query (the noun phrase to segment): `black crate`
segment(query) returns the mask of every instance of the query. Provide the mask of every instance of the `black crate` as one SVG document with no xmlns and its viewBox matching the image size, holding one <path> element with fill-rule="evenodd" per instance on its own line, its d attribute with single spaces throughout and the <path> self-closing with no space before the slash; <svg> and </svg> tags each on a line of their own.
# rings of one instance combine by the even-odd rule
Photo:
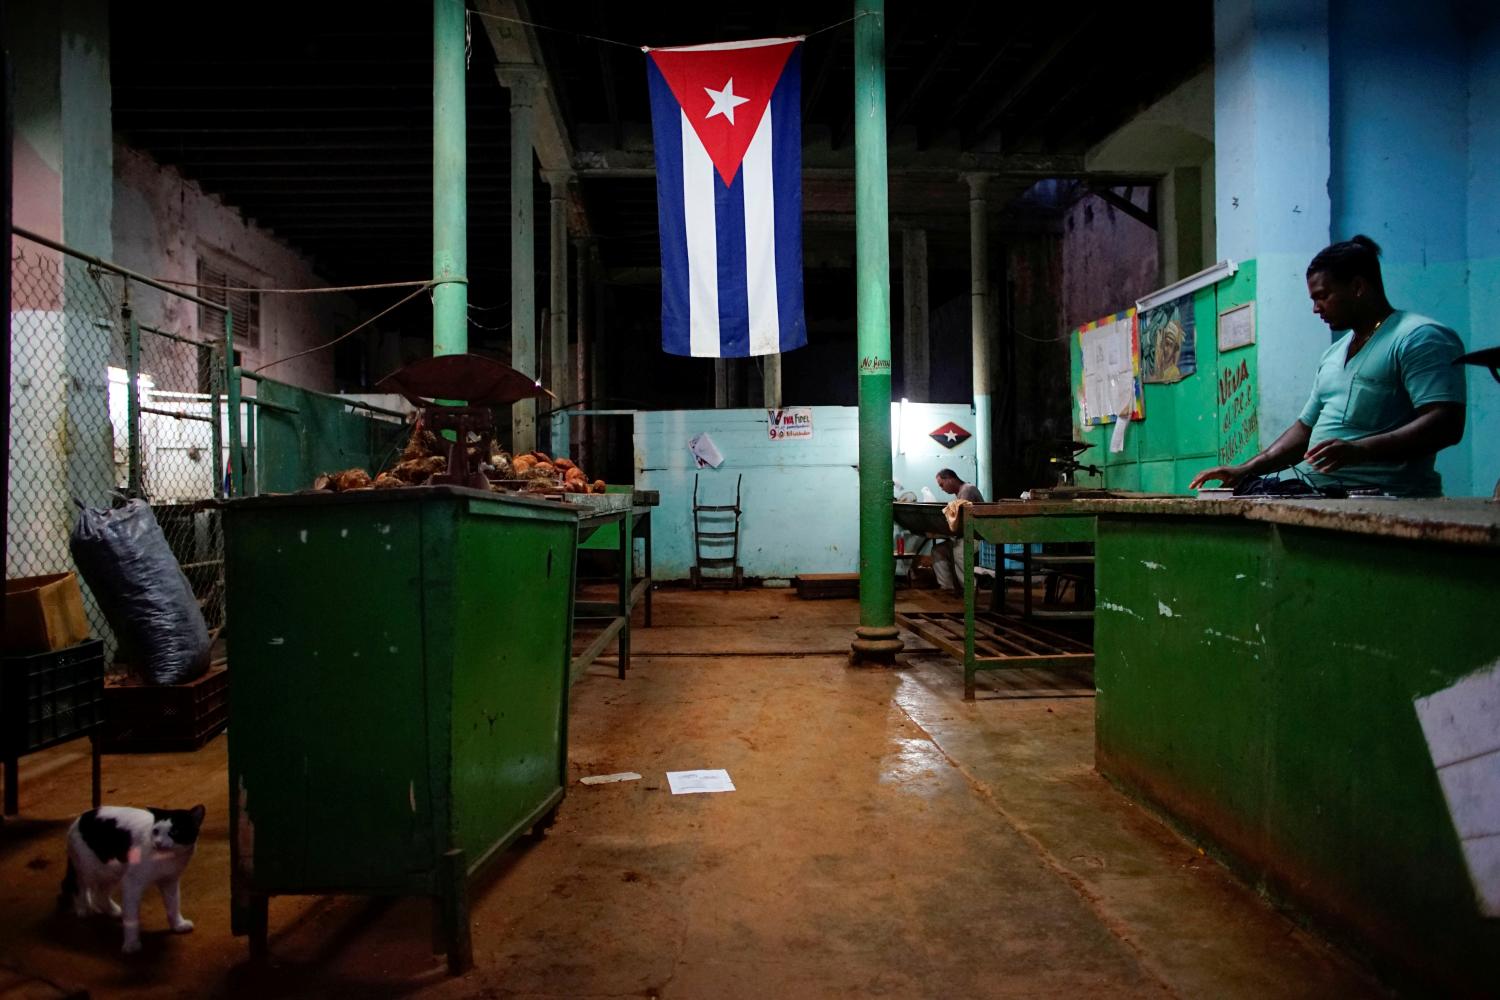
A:
<svg viewBox="0 0 1500 1000">
<path fill-rule="evenodd" d="M 227 726 L 229 717 L 229 671 L 222 663 L 214 663 L 206 673 L 191 681 L 175 685 L 154 685 L 134 683 L 112 683 L 105 688 L 107 722 L 98 737 L 103 752 L 113 754 L 187 752 L 201 748 Z"/>
<path fill-rule="evenodd" d="M 104 678 L 104 643 L 94 638 L 69 648 L 33 655 L 4 657 L 0 673 L 0 756 L 10 759 L 90 734 L 103 720 Z"/>
</svg>

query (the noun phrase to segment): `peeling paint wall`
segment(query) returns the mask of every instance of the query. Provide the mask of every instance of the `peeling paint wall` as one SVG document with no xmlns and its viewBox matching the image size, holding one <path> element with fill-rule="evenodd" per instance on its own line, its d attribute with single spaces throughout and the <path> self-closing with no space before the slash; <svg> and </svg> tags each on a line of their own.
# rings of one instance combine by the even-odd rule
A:
<svg viewBox="0 0 1500 1000">
<path fill-rule="evenodd" d="M 1068 330 L 1130 307 L 1138 298 L 1160 287 L 1156 231 L 1092 194 L 1075 204 L 1065 216 L 1063 243 L 1063 300 L 1064 330 Z M 1144 187 L 1136 190 L 1133 203 L 1145 209 L 1150 194 Z"/>
<path fill-rule="evenodd" d="M 196 282 L 200 258 L 257 286 L 287 288 L 313 287 L 327 284 L 301 255 L 242 217 L 238 211 L 208 194 L 173 168 L 160 165 L 144 153 L 122 145 L 115 146 L 114 237 L 117 263 L 142 273 L 171 281 Z M 252 347 L 236 339 L 245 366 L 251 368 L 331 339 L 358 322 L 358 314 L 347 296 L 261 295 L 259 346 Z M 199 330 L 198 306 L 170 296 L 146 293 L 139 304 L 140 321 L 174 331 L 211 335 L 219 332 Z M 335 388 L 333 351 L 321 351 L 278 366 L 271 372 L 276 378 L 306 388 L 331 391 Z"/>
</svg>

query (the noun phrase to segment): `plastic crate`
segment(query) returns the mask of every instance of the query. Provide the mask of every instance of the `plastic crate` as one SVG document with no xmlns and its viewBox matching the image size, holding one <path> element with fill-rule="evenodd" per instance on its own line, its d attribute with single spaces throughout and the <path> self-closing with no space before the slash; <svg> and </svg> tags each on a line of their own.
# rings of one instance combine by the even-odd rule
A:
<svg viewBox="0 0 1500 1000">
<path fill-rule="evenodd" d="M 224 665 L 213 665 L 205 675 L 187 683 L 175 685 L 111 684 L 105 688 L 106 723 L 100 741 L 106 753 L 150 753 L 192 751 L 200 748 L 225 728 L 229 718 L 229 672 Z"/>
<path fill-rule="evenodd" d="M 92 639 L 61 650 L 25 656 L 6 656 L 0 674 L 0 756 L 11 759 L 87 735 L 96 729 L 103 719 L 104 656 L 102 640 Z"/>
<path fill-rule="evenodd" d="M 998 545 L 980 539 L 976 559 L 976 566 L 993 572 L 998 570 Z M 1019 557 L 1023 554 L 1024 545 L 1007 542 L 1004 546 L 1005 560 L 1004 572 L 1009 573 L 1020 572 L 1023 568 Z"/>
</svg>

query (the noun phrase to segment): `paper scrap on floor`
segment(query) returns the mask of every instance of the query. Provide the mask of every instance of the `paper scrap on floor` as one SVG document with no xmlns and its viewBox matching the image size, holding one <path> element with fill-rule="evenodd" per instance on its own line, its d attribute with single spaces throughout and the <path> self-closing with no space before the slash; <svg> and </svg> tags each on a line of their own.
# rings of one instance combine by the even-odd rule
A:
<svg viewBox="0 0 1500 1000">
<path fill-rule="evenodd" d="M 639 780 L 642 776 L 638 773 L 632 772 L 620 772 L 611 774 L 587 776 L 580 779 L 580 784 L 591 785 L 635 780 Z"/>
<path fill-rule="evenodd" d="M 672 794 L 684 794 L 726 792 L 731 792 L 736 790 L 726 770 L 722 769 L 667 772 L 667 777 Z"/>
</svg>

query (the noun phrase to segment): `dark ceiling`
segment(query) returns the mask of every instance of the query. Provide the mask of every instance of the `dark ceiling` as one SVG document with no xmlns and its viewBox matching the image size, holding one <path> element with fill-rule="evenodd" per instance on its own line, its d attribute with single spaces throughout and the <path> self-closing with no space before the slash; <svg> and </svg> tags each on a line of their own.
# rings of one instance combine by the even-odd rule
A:
<svg viewBox="0 0 1500 1000">
<path fill-rule="evenodd" d="M 341 4 L 269 2 L 238 8 L 234 20 L 205 20 L 200 3 L 164 0 L 145 18 L 115 6 L 111 38 L 115 129 L 124 141 L 171 165 L 311 257 L 320 274 L 335 282 L 364 283 L 425 277 L 430 272 L 431 148 L 431 3 Z M 1204 0 L 1151 4 L 892 3 L 887 14 L 887 86 L 892 162 L 892 214 L 908 213 L 960 239 L 966 225 L 966 194 L 957 172 L 977 154 L 1019 157 L 1077 154 L 1204 64 L 1211 50 L 1211 4 Z M 852 31 L 850 2 L 729 0 L 712 5 L 584 0 L 529 5 L 539 47 L 575 149 L 649 167 L 646 87 L 641 52 L 583 36 L 657 45 L 804 33 L 804 135 L 808 158 L 824 166 L 807 184 L 809 268 L 817 265 L 819 240 L 852 249 Z M 502 306 L 508 299 L 508 103 L 482 23 L 475 17 L 468 91 L 471 301 Z M 654 183 L 640 170 L 581 174 L 580 197 L 608 268 L 642 268 L 656 264 Z M 994 193 L 1000 203 L 1031 185 L 1040 166 L 1004 177 Z M 546 186 L 537 180 L 538 267 L 546 268 Z"/>
</svg>

